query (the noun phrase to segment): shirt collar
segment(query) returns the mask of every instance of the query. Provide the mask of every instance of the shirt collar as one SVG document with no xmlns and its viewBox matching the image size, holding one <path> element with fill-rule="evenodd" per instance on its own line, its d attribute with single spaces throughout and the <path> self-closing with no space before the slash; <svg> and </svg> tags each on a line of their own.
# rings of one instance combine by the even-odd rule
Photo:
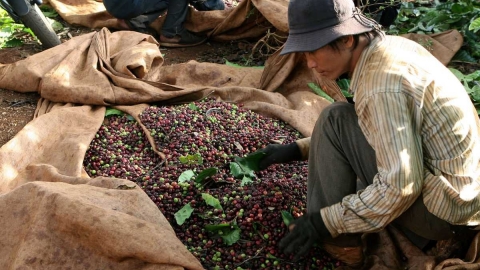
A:
<svg viewBox="0 0 480 270">
<path fill-rule="evenodd" d="M 380 35 L 380 36 L 375 37 L 371 42 L 363 51 L 360 56 L 353 73 L 351 79 L 350 86 L 348 90 L 348 92 L 354 96 L 354 101 L 355 99 L 355 93 L 357 88 L 358 88 L 360 80 L 363 74 L 363 72 L 362 72 L 365 68 L 366 63 L 369 57 L 378 47 L 382 42 L 385 37 L 384 35 Z"/>
</svg>

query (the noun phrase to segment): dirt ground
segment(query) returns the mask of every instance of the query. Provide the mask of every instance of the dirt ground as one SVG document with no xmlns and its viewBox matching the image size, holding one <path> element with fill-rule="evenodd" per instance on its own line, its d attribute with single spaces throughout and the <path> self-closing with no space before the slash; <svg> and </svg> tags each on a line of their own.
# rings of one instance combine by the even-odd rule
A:
<svg viewBox="0 0 480 270">
<path fill-rule="evenodd" d="M 264 64 L 266 56 L 260 54 L 254 55 L 251 54 L 255 42 L 244 41 L 226 42 L 225 43 L 213 42 L 207 42 L 196 47 L 182 48 L 160 48 L 165 60 L 164 65 L 169 65 L 186 62 L 190 60 L 195 60 L 199 62 L 207 62 L 223 64 L 227 61 L 241 65 L 260 66 Z M 37 93 L 21 93 L 9 90 L 0 89 L 0 147 L 14 137 L 33 117 L 37 102 L 40 97 Z M 20 47 L 0 49 L 0 64 L 14 63 L 42 51 L 41 45 L 37 42 L 33 40 Z M 84 34 L 96 30 L 69 27 L 68 32 L 61 36 L 62 41 L 68 40 L 68 38 Z"/>
</svg>

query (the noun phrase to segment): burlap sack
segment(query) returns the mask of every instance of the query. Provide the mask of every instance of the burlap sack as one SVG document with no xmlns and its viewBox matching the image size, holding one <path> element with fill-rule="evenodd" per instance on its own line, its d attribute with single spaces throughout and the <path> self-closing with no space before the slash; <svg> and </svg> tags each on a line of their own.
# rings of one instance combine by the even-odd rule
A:
<svg viewBox="0 0 480 270">
<path fill-rule="evenodd" d="M 463 37 L 458 30 L 452 29 L 452 30 L 430 35 L 426 35 L 411 33 L 402 36 L 415 41 L 420 44 L 428 50 L 441 62 L 445 65 L 449 63 L 455 54 L 456 54 L 463 44 Z"/>
</svg>

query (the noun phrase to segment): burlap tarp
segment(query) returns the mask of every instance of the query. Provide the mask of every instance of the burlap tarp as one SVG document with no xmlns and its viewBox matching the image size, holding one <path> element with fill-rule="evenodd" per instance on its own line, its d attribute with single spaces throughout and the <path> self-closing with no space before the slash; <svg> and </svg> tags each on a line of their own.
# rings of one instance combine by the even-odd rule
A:
<svg viewBox="0 0 480 270">
<path fill-rule="evenodd" d="M 150 36 L 129 31 L 109 32 L 104 26 L 115 27 L 115 20 L 105 12 L 101 3 L 95 1 L 61 0 L 50 3 L 67 22 L 100 29 L 96 32 L 74 38 L 56 47 L 12 64 L 0 65 L 0 88 L 22 92 L 38 92 L 41 96 L 34 118 L 10 141 L 0 148 L 0 220 L 3 230 L 0 236 L 0 269 L 202 269 L 200 263 L 175 236 L 173 230 L 156 206 L 136 184 L 128 180 L 102 177 L 92 179 L 83 171 L 82 163 L 89 144 L 102 123 L 107 105 L 117 108 L 137 117 L 151 103 L 171 104 L 195 100 L 211 95 L 227 102 L 243 103 L 248 109 L 286 121 L 305 136 L 310 136 L 316 119 L 322 110 L 329 102 L 313 93 L 306 84 L 315 81 L 338 101 L 345 100 L 335 83 L 317 77 L 307 68 L 298 55 L 280 56 L 276 53 L 269 58 L 264 69 L 230 67 L 224 65 L 194 62 L 165 66 L 157 42 Z M 188 22 L 190 29 L 208 32 L 211 37 L 220 40 L 230 40 L 247 37 L 257 38 L 265 34 L 266 26 L 288 33 L 286 18 L 287 1 L 252 0 L 243 2 L 237 7 L 228 11 L 192 12 Z M 411 269 L 476 269 L 480 267 L 478 235 L 472 242 L 467 257 L 439 262 L 416 248 L 392 227 L 366 237 L 368 261 L 371 269 L 391 269 L 407 267 Z M 462 39 L 458 32 L 452 31 L 435 37 L 428 37 L 437 48 L 445 47 L 450 53 L 441 61 L 446 64 L 458 49 L 458 43 L 451 45 L 440 38 Z M 256 9 L 255 17 L 246 16 Z M 155 149 L 160 156 L 162 149 Z"/>
</svg>

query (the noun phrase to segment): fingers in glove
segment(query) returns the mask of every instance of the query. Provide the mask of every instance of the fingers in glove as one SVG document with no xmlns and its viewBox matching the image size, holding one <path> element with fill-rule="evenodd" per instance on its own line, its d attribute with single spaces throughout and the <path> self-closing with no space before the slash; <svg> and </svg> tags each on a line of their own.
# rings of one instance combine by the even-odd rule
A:
<svg viewBox="0 0 480 270">
<path fill-rule="evenodd" d="M 296 253 L 295 258 L 294 256 L 294 261 L 296 261 L 303 257 L 304 256 L 309 252 L 315 241 L 311 238 L 309 238 L 305 244 L 300 247 Z"/>
<path fill-rule="evenodd" d="M 287 247 L 289 243 L 298 238 L 302 238 L 302 234 L 301 225 L 304 221 L 305 218 L 303 216 L 298 219 L 293 221 L 288 225 L 289 233 L 281 239 L 280 243 L 279 244 L 280 249 L 282 250 Z"/>
<path fill-rule="evenodd" d="M 303 237 L 300 235 L 297 236 L 283 239 L 282 239 L 281 243 L 280 243 L 282 251 L 286 254 L 290 254 L 295 252 L 299 247 L 305 244 L 308 240 L 307 238 Z M 285 242 L 283 241 L 284 239 L 285 241 Z M 290 234 L 289 237 L 291 234 L 290 232 Z"/>
</svg>

